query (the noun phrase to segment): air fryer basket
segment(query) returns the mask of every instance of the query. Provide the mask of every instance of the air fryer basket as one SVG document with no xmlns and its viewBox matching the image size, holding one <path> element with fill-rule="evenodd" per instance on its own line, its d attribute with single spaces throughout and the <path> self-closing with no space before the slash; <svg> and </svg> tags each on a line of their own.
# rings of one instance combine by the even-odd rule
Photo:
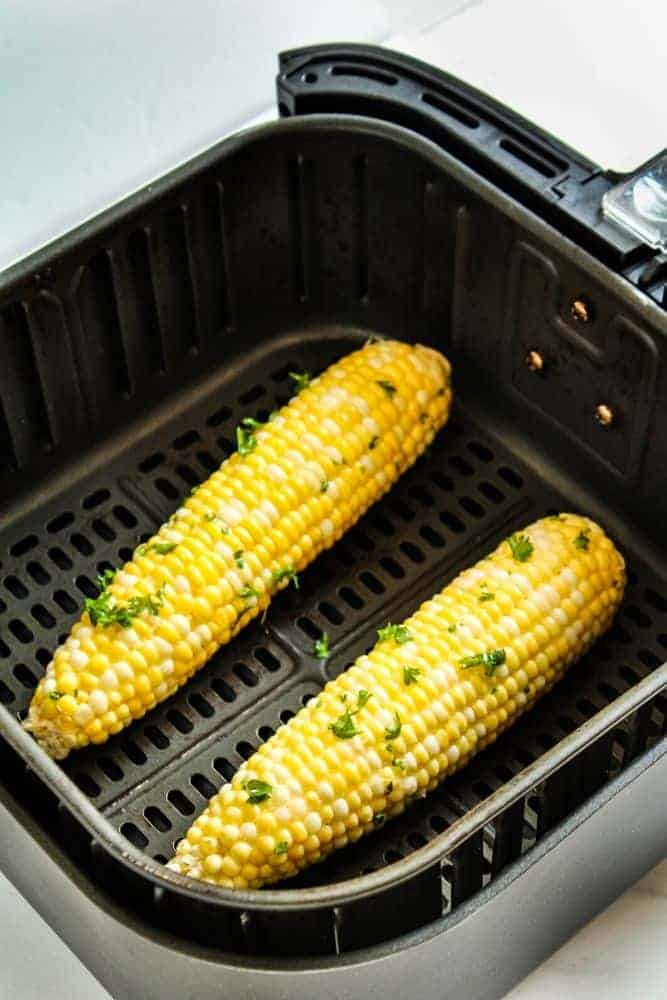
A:
<svg viewBox="0 0 667 1000">
<path fill-rule="evenodd" d="M 210 948 L 226 961 L 285 970 L 286 956 L 373 955 L 368 949 L 422 928 L 433 939 L 494 886 L 524 879 L 525 860 L 591 802 L 599 804 L 662 758 L 666 720 L 667 576 L 663 525 L 667 503 L 660 481 L 667 447 L 665 313 L 616 275 L 436 146 L 401 128 L 364 119 L 317 116 L 275 124 L 234 137 L 6 274 L 0 288 L 0 497 L 0 720 L 3 799 L 45 834 L 95 892 L 156 933 L 176 935 L 185 949 Z M 494 745 L 407 814 L 277 890 L 232 894 L 180 878 L 160 867 L 197 813 L 247 756 L 329 678 L 372 644 L 377 625 L 402 617 L 514 529 L 556 509 L 579 509 L 603 521 L 624 552 L 630 568 L 628 594 L 614 627 L 555 690 Z M 244 415 L 263 416 L 289 396 L 288 370 L 318 370 L 373 334 L 429 343 L 448 353 L 454 365 L 456 402 L 452 419 L 420 462 L 345 538 L 304 573 L 299 594 L 284 592 L 272 604 L 265 624 L 252 624 L 178 694 L 105 745 L 73 754 L 61 768 L 47 760 L 16 724 L 55 645 L 73 623 L 98 571 L 121 562 L 233 448 L 234 428 Z M 312 657 L 312 641 L 325 629 L 332 638 L 332 658 L 324 664 Z M 591 323 L 580 324 L 569 308 L 575 297 L 587 303 Z M 524 364 L 528 350 L 539 350 L 547 364 L 539 375 Z M 593 419 L 599 402 L 613 409 L 615 420 L 607 429 Z M 22 885 L 31 877 L 14 869 L 6 846 L 5 865 Z M 655 846 L 655 830 L 646 840 L 646 865 Z"/>
</svg>

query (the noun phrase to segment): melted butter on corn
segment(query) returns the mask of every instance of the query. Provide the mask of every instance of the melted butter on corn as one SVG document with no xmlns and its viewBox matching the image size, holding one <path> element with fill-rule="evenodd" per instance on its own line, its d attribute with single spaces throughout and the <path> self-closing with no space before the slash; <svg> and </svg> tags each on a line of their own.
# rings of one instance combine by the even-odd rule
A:
<svg viewBox="0 0 667 1000">
<path fill-rule="evenodd" d="M 139 548 L 106 589 L 112 607 L 144 608 L 130 619 L 104 626 L 85 613 L 55 655 L 33 696 L 26 725 L 47 752 L 58 759 L 89 743 L 101 743 L 175 692 L 225 643 L 267 606 L 274 592 L 284 587 L 324 549 L 333 545 L 421 454 L 448 417 L 451 400 L 449 362 L 435 350 L 393 341 L 380 341 L 347 355 L 300 391 L 268 424 L 243 430 L 244 454 L 235 453 L 183 504 L 153 538 Z"/>
<path fill-rule="evenodd" d="M 178 872 L 229 888 L 256 888 L 289 876 L 373 830 L 376 825 L 402 812 L 414 796 L 425 794 L 493 740 L 561 677 L 609 625 L 622 598 L 625 582 L 624 560 L 599 526 L 584 517 L 568 514 L 538 521 L 525 529 L 522 539 L 503 542 L 494 553 L 460 575 L 403 624 L 381 630 L 381 640 L 259 748 L 190 828 L 168 866 Z"/>
</svg>

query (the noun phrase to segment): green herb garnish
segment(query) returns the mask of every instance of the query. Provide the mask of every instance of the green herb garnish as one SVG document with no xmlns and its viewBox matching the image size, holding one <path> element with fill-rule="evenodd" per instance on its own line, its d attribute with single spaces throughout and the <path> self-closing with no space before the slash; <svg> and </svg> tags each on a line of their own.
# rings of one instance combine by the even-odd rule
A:
<svg viewBox="0 0 667 1000">
<path fill-rule="evenodd" d="M 397 625 L 389 623 L 377 630 L 378 642 L 393 640 L 400 645 L 404 644 L 412 640 L 412 636 L 405 625 Z"/>
<path fill-rule="evenodd" d="M 392 758 L 392 765 L 400 770 L 405 770 L 405 765 L 403 759 L 399 758 Z"/>
<path fill-rule="evenodd" d="M 325 479 L 321 481 L 320 486 L 320 491 L 321 493 L 325 493 L 329 490 L 330 483 L 328 480 Z"/>
<path fill-rule="evenodd" d="M 251 431 L 256 430 L 264 426 L 263 422 L 251 417 L 244 417 L 241 422 L 242 426 L 246 429 Z"/>
<path fill-rule="evenodd" d="M 486 675 L 490 677 L 495 673 L 496 668 L 504 663 L 506 659 L 506 653 L 504 649 L 500 648 L 462 658 L 460 662 L 464 669 L 480 666 L 484 666 Z"/>
<path fill-rule="evenodd" d="M 233 553 L 233 557 L 237 568 L 241 569 L 245 568 L 244 558 L 244 554 L 243 550 L 238 550 Z"/>
<path fill-rule="evenodd" d="M 250 585 L 246 585 L 242 590 L 238 592 L 238 596 L 247 601 L 258 598 L 260 597 L 260 593 L 257 589 Z"/>
<path fill-rule="evenodd" d="M 371 696 L 370 692 L 362 688 L 357 694 L 357 707 L 353 710 L 348 709 L 332 724 L 329 727 L 336 737 L 340 739 L 349 739 L 359 734 L 354 723 L 353 717 L 359 713 L 368 702 Z M 347 700 L 347 692 L 340 697 L 344 704 Z"/>
<path fill-rule="evenodd" d="M 488 588 L 488 584 L 484 583 L 482 585 L 482 591 L 478 599 L 479 602 L 482 603 L 495 599 L 495 593 L 490 592 Z"/>
<path fill-rule="evenodd" d="M 371 451 L 375 449 L 379 441 L 379 437 L 377 435 L 372 437 L 369 443 L 369 450 Z"/>
<path fill-rule="evenodd" d="M 390 781 L 386 786 L 384 792 L 385 796 L 386 796 L 390 795 L 393 791 L 394 786 L 392 781 Z"/>
<path fill-rule="evenodd" d="M 164 599 L 164 584 L 155 595 L 141 595 L 130 598 L 126 605 L 115 605 L 111 594 L 107 589 L 95 599 L 86 598 L 85 609 L 88 613 L 91 621 L 94 626 L 99 624 L 106 628 L 114 624 L 118 624 L 125 628 L 131 627 L 133 619 L 144 612 L 157 616 Z"/>
<path fill-rule="evenodd" d="M 575 547 L 580 550 L 588 550 L 589 545 L 590 541 L 590 532 L 587 528 L 586 530 L 579 532 L 573 543 Z"/>
<path fill-rule="evenodd" d="M 117 570 L 112 568 L 107 568 L 100 574 L 97 577 L 96 583 L 100 591 L 104 591 L 113 581 L 116 574 Z"/>
<path fill-rule="evenodd" d="M 336 737 L 340 739 L 349 739 L 359 734 L 355 726 L 352 713 L 347 709 L 332 725 L 331 723 L 329 727 Z"/>
<path fill-rule="evenodd" d="M 403 680 L 405 685 L 408 686 L 414 683 L 417 683 L 419 677 L 422 671 L 419 668 L 403 665 Z"/>
<path fill-rule="evenodd" d="M 190 488 L 189 494 L 190 496 L 194 496 L 196 494 L 200 487 L 200 485 L 196 485 Z"/>
<path fill-rule="evenodd" d="M 238 453 L 243 456 L 250 454 L 258 445 L 257 439 L 253 431 L 243 426 L 236 427 L 236 440 Z"/>
<path fill-rule="evenodd" d="M 372 695 L 368 690 L 362 689 L 358 692 L 357 699 L 357 712 L 359 712 L 368 702 Z"/>
<path fill-rule="evenodd" d="M 374 817 L 373 822 L 375 826 L 380 826 L 384 824 L 386 820 L 386 815 L 383 813 L 377 813 Z"/>
<path fill-rule="evenodd" d="M 54 690 L 48 693 L 48 698 L 53 701 L 56 701 L 63 697 L 64 693 L 56 690 Z"/>
<path fill-rule="evenodd" d="M 447 629 L 448 633 L 454 634 L 457 630 L 457 625 L 455 624 L 450 624 Z"/>
<path fill-rule="evenodd" d="M 280 583 L 284 580 L 288 580 L 288 586 L 290 582 L 294 583 L 295 589 L 299 590 L 299 584 L 298 575 L 293 566 L 288 566 L 281 569 L 272 571 L 272 578 L 275 583 Z"/>
<path fill-rule="evenodd" d="M 289 848 L 287 841 L 281 841 L 276 845 L 274 853 L 277 855 L 282 855 L 288 853 Z"/>
<path fill-rule="evenodd" d="M 310 373 L 306 372 L 301 373 L 293 372 L 289 372 L 289 377 L 293 380 L 297 394 L 310 386 L 311 380 Z"/>
<path fill-rule="evenodd" d="M 396 387 L 390 382 L 386 380 L 376 380 L 376 384 L 382 388 L 389 397 L 389 398 L 393 398 L 396 392 Z"/>
<path fill-rule="evenodd" d="M 400 735 L 402 728 L 402 723 L 399 715 L 396 710 L 394 713 L 394 722 L 392 725 L 385 728 L 385 738 L 387 741 L 391 741 L 395 739 Z"/>
<path fill-rule="evenodd" d="M 267 782 L 257 779 L 252 779 L 243 782 L 242 787 L 248 794 L 248 802 L 251 804 L 258 804 L 269 799 L 272 794 L 272 786 Z"/>
<path fill-rule="evenodd" d="M 146 551 L 149 552 L 153 551 L 161 555 L 165 555 L 170 553 L 177 547 L 177 543 L 163 542 L 165 543 L 153 543 L 147 546 Z"/>
<path fill-rule="evenodd" d="M 327 659 L 330 654 L 330 641 L 328 633 L 324 632 L 320 638 L 315 641 L 313 651 L 316 658 L 321 659 Z"/>
<path fill-rule="evenodd" d="M 525 562 L 530 558 L 534 550 L 534 546 L 527 535 L 515 533 L 507 540 L 514 560 L 520 562 Z"/>
</svg>

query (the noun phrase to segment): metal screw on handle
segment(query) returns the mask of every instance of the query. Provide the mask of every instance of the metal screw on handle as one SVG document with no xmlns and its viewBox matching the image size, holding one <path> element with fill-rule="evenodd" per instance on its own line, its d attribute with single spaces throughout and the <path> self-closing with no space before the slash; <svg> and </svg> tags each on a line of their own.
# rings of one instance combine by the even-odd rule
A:
<svg viewBox="0 0 667 1000">
<path fill-rule="evenodd" d="M 588 303 L 583 298 L 575 298 L 570 305 L 570 315 L 573 320 L 578 323 L 589 323 L 592 319 L 592 310 Z"/>
<path fill-rule="evenodd" d="M 538 373 L 542 372 L 544 369 L 544 360 L 541 354 L 534 350 L 530 350 L 526 356 L 525 363 L 531 372 Z"/>
<path fill-rule="evenodd" d="M 604 427 L 609 427 L 613 422 L 614 418 L 614 414 L 611 408 L 606 404 L 600 404 L 596 407 L 595 414 L 595 418 L 600 425 Z"/>
</svg>

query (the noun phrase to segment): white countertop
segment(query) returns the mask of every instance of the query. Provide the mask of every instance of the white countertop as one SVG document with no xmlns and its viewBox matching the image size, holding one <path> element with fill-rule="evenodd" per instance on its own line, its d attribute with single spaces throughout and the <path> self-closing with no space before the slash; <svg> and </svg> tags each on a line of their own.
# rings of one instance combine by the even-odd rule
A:
<svg viewBox="0 0 667 1000">
<path fill-rule="evenodd" d="M 665 0 L 579 0 L 578 4 L 540 0 L 370 0 L 362 4 L 352 0 L 294 0 L 288 5 L 259 0 L 198 0 L 198 4 L 159 0 L 5 0 L 0 11 L 0 118 L 4 136 L 0 149 L 0 269 L 250 120 L 272 116 L 275 55 L 281 48 L 334 39 L 368 41 L 394 46 L 447 68 L 510 104 L 600 162 L 626 169 L 667 145 L 666 134 L 653 136 L 656 94 L 661 94 L 667 25 Z M 656 1000 L 667 995 L 667 862 L 663 862 L 512 991 L 512 1000 L 598 1000 Z M 0 997 L 18 1000 L 101 1000 L 109 994 L 0 874 L 0 925 L 3 929 L 0 962 Z M 604 65 L 600 54 L 612 52 L 616 61 Z M 565 62 L 554 53 L 568 53 Z"/>
</svg>

